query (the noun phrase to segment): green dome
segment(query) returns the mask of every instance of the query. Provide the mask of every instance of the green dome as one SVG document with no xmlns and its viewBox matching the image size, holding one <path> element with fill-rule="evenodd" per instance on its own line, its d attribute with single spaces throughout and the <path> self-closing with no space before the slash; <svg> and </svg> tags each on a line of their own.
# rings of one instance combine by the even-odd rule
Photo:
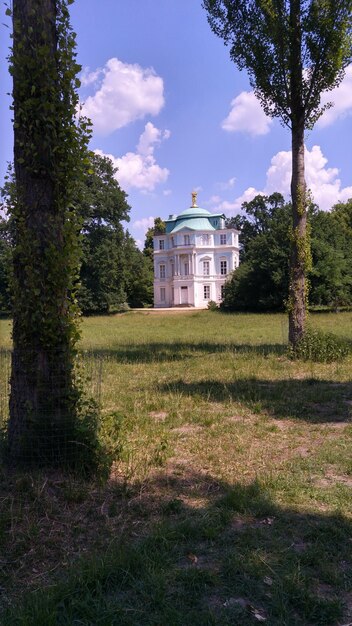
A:
<svg viewBox="0 0 352 626">
<path fill-rule="evenodd" d="M 195 218 L 200 217 L 213 215 L 207 210 L 203 209 L 199 207 L 190 207 L 178 215 L 178 219 L 180 218 L 182 219 L 188 217 L 190 218 L 195 217 Z"/>
</svg>

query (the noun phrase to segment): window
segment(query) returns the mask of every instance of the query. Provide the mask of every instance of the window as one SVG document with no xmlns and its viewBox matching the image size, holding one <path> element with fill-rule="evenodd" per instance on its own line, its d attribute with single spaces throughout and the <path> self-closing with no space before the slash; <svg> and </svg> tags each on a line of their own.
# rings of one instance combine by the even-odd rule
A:
<svg viewBox="0 0 352 626">
<path fill-rule="evenodd" d="M 171 246 L 174 247 L 175 247 L 175 241 L 174 237 L 171 237 Z"/>
<path fill-rule="evenodd" d="M 190 245 L 190 236 L 188 235 L 184 235 L 184 245 Z"/>
<path fill-rule="evenodd" d="M 165 288 L 161 287 L 163 288 L 160 288 L 160 300 L 161 302 L 165 302 L 166 298 L 166 292 Z"/>
<path fill-rule="evenodd" d="M 203 275 L 208 276 L 210 275 L 210 265 L 209 261 L 203 261 Z"/>
<path fill-rule="evenodd" d="M 220 262 L 220 274 L 223 275 L 227 275 L 227 261 L 225 260 L 221 261 Z"/>
<path fill-rule="evenodd" d="M 189 275 L 189 263 L 187 262 L 188 263 L 184 263 L 184 275 L 187 276 Z"/>
<path fill-rule="evenodd" d="M 226 245 L 227 241 L 227 239 L 226 234 L 220 234 L 220 245 Z"/>
<path fill-rule="evenodd" d="M 165 246 L 165 241 L 163 240 L 159 240 L 159 250 L 164 250 Z"/>
<path fill-rule="evenodd" d="M 209 300 L 210 298 L 210 286 L 208 285 L 204 285 L 203 289 L 204 291 L 204 298 L 205 300 Z"/>
<path fill-rule="evenodd" d="M 221 285 L 221 299 L 223 300 L 225 296 L 225 285 Z"/>
<path fill-rule="evenodd" d="M 174 276 L 175 274 L 175 267 L 174 263 L 171 263 L 171 275 Z"/>
<path fill-rule="evenodd" d="M 166 269 L 164 264 L 162 264 L 159 269 L 160 275 L 160 279 L 165 279 L 166 275 Z"/>
<path fill-rule="evenodd" d="M 206 234 L 203 234 L 201 237 L 201 245 L 209 245 L 210 243 L 210 235 Z"/>
</svg>

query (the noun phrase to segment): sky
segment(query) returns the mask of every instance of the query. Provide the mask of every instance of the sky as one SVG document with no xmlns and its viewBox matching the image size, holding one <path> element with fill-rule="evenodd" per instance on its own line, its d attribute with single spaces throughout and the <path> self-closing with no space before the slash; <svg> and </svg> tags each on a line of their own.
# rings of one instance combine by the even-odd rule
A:
<svg viewBox="0 0 352 626">
<path fill-rule="evenodd" d="M 91 149 L 110 157 L 118 169 L 116 176 L 122 189 L 126 191 L 131 208 L 128 229 L 139 245 L 143 245 L 145 232 L 156 216 L 164 218 L 190 207 L 192 190 L 198 190 L 198 205 L 212 212 L 223 212 L 229 217 L 239 212 L 242 202 L 259 193 L 281 192 L 288 197 L 291 173 L 290 132 L 277 121 L 266 117 L 254 95 L 245 72 L 239 72 L 229 58 L 229 49 L 211 32 L 200 0 L 78 0 L 70 7 L 72 24 L 77 36 L 77 56 L 82 67 L 80 96 L 83 112 L 94 122 Z M 352 64 L 339 88 L 322 97 L 324 102 L 332 101 L 335 106 L 326 112 L 306 137 L 306 179 L 314 199 L 321 209 L 328 210 L 336 203 L 352 197 L 351 151 L 352 125 Z M 0 47 L 1 80 L 0 85 L 0 177 L 4 175 L 7 162 L 12 160 L 13 143 L 9 92 L 12 88 L 6 62 L 11 22 L 5 15 L 6 6 L 2 4 Z"/>
</svg>

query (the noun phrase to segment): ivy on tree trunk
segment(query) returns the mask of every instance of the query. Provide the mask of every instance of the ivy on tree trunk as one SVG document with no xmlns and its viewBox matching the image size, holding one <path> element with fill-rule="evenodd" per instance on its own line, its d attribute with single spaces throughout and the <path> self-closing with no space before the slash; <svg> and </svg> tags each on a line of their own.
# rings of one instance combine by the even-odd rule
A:
<svg viewBox="0 0 352 626">
<path fill-rule="evenodd" d="M 29 462 L 59 465 L 71 462 L 78 397 L 73 370 L 74 348 L 78 337 L 75 295 L 80 252 L 79 239 L 79 224 L 72 202 L 74 188 L 83 171 L 89 132 L 86 120 L 76 121 L 78 101 L 76 91 L 78 66 L 75 61 L 75 36 L 70 27 L 67 0 L 13 0 L 13 46 L 10 69 L 13 76 L 14 142 L 14 161 L 16 196 L 12 214 L 15 243 L 14 254 L 13 345 L 8 443 L 11 462 L 19 464 Z"/>
</svg>

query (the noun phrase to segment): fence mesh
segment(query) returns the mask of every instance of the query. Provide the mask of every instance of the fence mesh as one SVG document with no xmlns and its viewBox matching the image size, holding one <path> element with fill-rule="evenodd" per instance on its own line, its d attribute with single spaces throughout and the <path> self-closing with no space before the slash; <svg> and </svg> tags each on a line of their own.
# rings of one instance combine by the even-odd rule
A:
<svg viewBox="0 0 352 626">
<path fill-rule="evenodd" d="M 18 464 L 61 465 L 65 463 L 71 466 L 78 459 L 88 459 L 96 441 L 101 393 L 102 364 L 101 359 L 88 352 L 79 353 L 72 366 L 66 354 L 60 351 L 50 352 L 17 352 L 6 349 L 0 349 L 0 425 L 2 436 L 1 456 L 9 455 Z"/>
</svg>

